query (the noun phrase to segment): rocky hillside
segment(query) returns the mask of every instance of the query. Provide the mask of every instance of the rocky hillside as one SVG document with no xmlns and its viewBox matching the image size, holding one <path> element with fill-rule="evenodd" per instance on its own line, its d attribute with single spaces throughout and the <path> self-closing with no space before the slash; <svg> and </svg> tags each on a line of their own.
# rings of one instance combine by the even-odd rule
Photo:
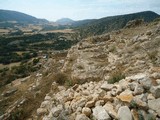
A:
<svg viewBox="0 0 160 120">
<path fill-rule="evenodd" d="M 99 19 L 88 22 L 90 23 L 83 24 L 78 27 L 78 29 L 81 33 L 83 37 L 94 35 L 100 35 L 105 33 L 110 32 L 114 30 L 118 30 L 124 27 L 126 24 L 128 22 L 135 19 L 142 19 L 146 22 L 150 22 L 159 17 L 160 16 L 156 13 L 151 11 L 143 11 L 145 12 L 141 12 L 130 14 L 122 15 L 106 17 Z"/>
<path fill-rule="evenodd" d="M 62 69 L 61 70 L 61 74 L 67 74 L 67 77 L 61 77 L 57 83 L 54 82 L 51 87 L 51 91 L 46 96 L 40 106 L 37 110 L 37 118 L 45 120 L 110 120 L 114 119 L 125 120 L 159 120 L 160 118 L 160 51 L 160 22 L 158 21 L 147 24 L 142 23 L 137 25 L 137 20 L 128 23 L 125 29 L 123 29 L 99 36 L 91 37 L 83 40 L 69 50 L 68 54 Z M 60 85 L 66 85 L 67 82 L 71 87 L 67 88 Z"/>
</svg>

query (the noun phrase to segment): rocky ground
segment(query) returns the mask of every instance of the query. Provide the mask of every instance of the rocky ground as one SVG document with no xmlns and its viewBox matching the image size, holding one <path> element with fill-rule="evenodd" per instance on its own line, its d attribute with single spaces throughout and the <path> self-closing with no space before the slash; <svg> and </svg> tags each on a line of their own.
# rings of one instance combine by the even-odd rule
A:
<svg viewBox="0 0 160 120">
<path fill-rule="evenodd" d="M 70 49 L 61 72 L 66 74 L 70 76 L 70 84 L 75 84 L 73 87 L 66 88 L 55 83 L 52 84 L 52 89 L 46 96 L 44 100 L 41 104 L 40 108 L 37 109 L 37 113 L 38 119 L 49 120 L 110 120 L 114 119 L 125 120 L 150 120 L 154 119 L 159 120 L 160 118 L 160 49 L 160 22 L 154 22 L 149 24 L 143 24 L 129 28 L 124 29 L 99 36 L 90 37 L 81 41 Z M 58 90 L 57 94 L 53 91 Z"/>
<path fill-rule="evenodd" d="M 63 87 L 58 86 L 59 92 L 55 94 L 46 95 L 44 103 L 42 101 L 40 108 L 36 110 L 38 115 L 44 115 L 43 120 L 91 120 L 89 119 L 96 120 L 109 120 L 113 119 L 128 120 L 136 120 L 143 119 L 147 120 L 156 119 L 160 119 L 160 74 L 158 73 L 148 74 L 150 73 L 140 73 L 126 78 L 114 84 L 110 84 L 106 81 L 95 82 L 91 82 L 80 85 L 77 84 L 67 90 Z M 52 86 L 55 90 L 57 86 L 54 82 Z M 156 85 L 153 83 L 156 82 Z"/>
<path fill-rule="evenodd" d="M 64 59 L 66 56 L 66 51 L 62 52 L 57 52 L 53 51 L 52 54 L 50 54 L 48 58 L 41 58 L 39 63 L 41 66 L 41 68 L 37 71 L 33 73 L 29 76 L 25 78 L 19 79 L 18 79 L 7 85 L 1 88 L 0 89 L 0 94 L 1 92 L 0 99 L 0 120 L 16 120 L 33 119 L 37 119 L 36 114 L 36 110 L 39 106 L 43 100 L 45 96 L 50 90 L 51 85 L 54 80 L 54 77 L 57 72 L 61 70 L 64 60 Z"/>
<path fill-rule="evenodd" d="M 30 76 L 26 78 L 17 80 L 1 89 L 2 93 L 0 97 L 0 120 L 6 120 L 10 119 L 17 120 L 25 119 L 30 120 L 110 120 L 114 119 L 125 120 L 160 120 L 160 43 L 160 22 L 158 21 L 149 24 L 141 23 L 137 27 L 133 20 L 128 26 L 120 30 L 98 36 L 90 37 L 80 41 L 77 45 L 73 46 L 68 52 L 67 57 L 66 56 L 67 51 L 56 53 L 52 53 L 48 59 L 44 59 L 40 61 L 41 69 Z"/>
</svg>

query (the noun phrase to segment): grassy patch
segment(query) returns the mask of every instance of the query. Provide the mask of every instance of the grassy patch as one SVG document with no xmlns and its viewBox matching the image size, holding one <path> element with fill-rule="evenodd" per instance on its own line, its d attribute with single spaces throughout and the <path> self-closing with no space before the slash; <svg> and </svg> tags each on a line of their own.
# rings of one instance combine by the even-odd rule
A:
<svg viewBox="0 0 160 120">
<path fill-rule="evenodd" d="M 113 52 L 111 53 L 116 52 L 116 47 L 117 46 L 113 45 L 109 47 L 109 52 Z"/>
<path fill-rule="evenodd" d="M 68 81 L 68 76 L 64 73 L 58 72 L 60 73 L 57 73 L 54 77 L 55 82 L 59 84 L 60 85 L 64 85 L 66 81 L 67 79 Z"/>
<path fill-rule="evenodd" d="M 158 51 L 157 50 L 153 50 L 155 51 L 147 52 L 147 54 L 152 63 L 155 64 L 156 63 Z"/>
<path fill-rule="evenodd" d="M 125 78 L 125 74 L 124 74 L 120 71 L 116 71 L 112 73 L 108 81 L 109 84 L 113 84 L 120 81 L 121 80 Z"/>
<path fill-rule="evenodd" d="M 133 100 L 130 102 L 130 107 L 133 108 L 137 109 L 136 108 L 138 107 L 136 102 Z"/>
</svg>

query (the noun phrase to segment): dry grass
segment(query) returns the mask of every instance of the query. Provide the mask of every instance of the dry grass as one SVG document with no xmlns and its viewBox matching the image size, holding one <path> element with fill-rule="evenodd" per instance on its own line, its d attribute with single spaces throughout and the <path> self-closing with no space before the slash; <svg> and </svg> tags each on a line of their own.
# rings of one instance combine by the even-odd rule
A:
<svg viewBox="0 0 160 120">
<path fill-rule="evenodd" d="M 120 81 L 121 80 L 125 78 L 125 74 L 124 74 L 120 71 L 114 71 L 116 72 L 112 72 L 108 81 L 109 84 L 113 84 Z"/>
<path fill-rule="evenodd" d="M 56 30 L 46 31 L 40 32 L 43 33 L 76 33 L 71 29 L 65 29 L 63 30 Z"/>
<path fill-rule="evenodd" d="M 21 62 L 17 62 L 15 63 L 11 63 L 6 65 L 0 64 L 0 69 L 7 68 L 5 67 L 10 68 L 14 66 L 19 66 Z"/>
<path fill-rule="evenodd" d="M 0 33 L 8 33 L 9 31 L 10 30 L 4 29 L 0 29 Z"/>
</svg>

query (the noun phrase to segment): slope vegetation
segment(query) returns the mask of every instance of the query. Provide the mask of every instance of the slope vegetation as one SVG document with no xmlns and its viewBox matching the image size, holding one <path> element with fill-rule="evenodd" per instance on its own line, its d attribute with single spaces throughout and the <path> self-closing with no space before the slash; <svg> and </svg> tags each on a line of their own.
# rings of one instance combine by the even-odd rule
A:
<svg viewBox="0 0 160 120">
<path fill-rule="evenodd" d="M 130 21 L 136 19 L 143 19 L 145 23 L 146 22 L 150 22 L 154 20 L 154 19 L 159 17 L 159 15 L 151 11 L 144 11 L 146 12 L 142 12 L 130 14 L 115 16 L 107 17 L 95 20 L 90 22 L 86 24 L 84 24 L 78 28 L 79 32 L 80 30 L 81 36 L 85 37 L 95 35 L 99 35 L 103 33 L 109 32 L 111 31 L 120 29 L 124 27 L 128 21 Z"/>
</svg>

